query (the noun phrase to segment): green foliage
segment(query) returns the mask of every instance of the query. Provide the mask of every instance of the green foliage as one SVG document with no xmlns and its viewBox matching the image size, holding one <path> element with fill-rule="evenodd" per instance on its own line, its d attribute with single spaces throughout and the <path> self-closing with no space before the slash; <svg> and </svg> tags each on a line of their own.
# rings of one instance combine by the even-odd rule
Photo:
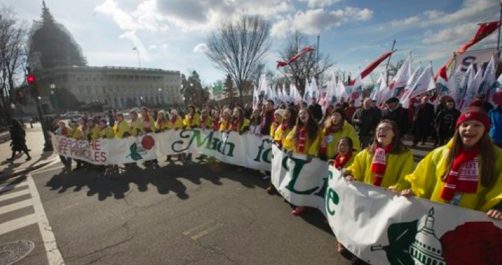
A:
<svg viewBox="0 0 502 265">
<path fill-rule="evenodd" d="M 181 77 L 182 85 L 182 90 L 181 90 L 186 105 L 192 104 L 196 106 L 201 106 L 205 104 L 209 99 L 209 93 L 208 89 L 202 87 L 201 81 L 199 76 L 197 72 L 193 71 L 187 79 L 183 73 Z"/>
</svg>

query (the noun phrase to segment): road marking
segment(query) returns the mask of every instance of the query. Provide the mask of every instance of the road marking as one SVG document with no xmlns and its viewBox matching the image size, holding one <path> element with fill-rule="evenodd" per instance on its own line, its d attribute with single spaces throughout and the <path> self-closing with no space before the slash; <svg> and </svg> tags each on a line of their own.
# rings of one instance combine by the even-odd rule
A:
<svg viewBox="0 0 502 265">
<path fill-rule="evenodd" d="M 24 189 L 19 191 L 6 194 L 2 195 L 0 195 L 0 202 L 3 201 L 14 198 L 28 194 L 30 194 L 30 193 L 29 189 Z"/>
<path fill-rule="evenodd" d="M 32 201 L 31 199 L 27 199 L 25 200 L 11 204 L 1 207 L 0 208 L 0 215 L 3 214 L 13 211 L 28 207 L 32 205 Z"/>
<path fill-rule="evenodd" d="M 5 222 L 1 224 L 0 225 L 0 235 L 2 235 L 15 230 L 31 225 L 37 223 L 37 219 L 35 215 L 36 214 L 31 214 L 22 217 Z"/>
<path fill-rule="evenodd" d="M 19 187 L 23 187 L 28 185 L 29 184 L 25 181 L 22 182 L 14 184 L 9 184 L 1 185 L 0 188 L 0 193 L 6 192 Z"/>
<path fill-rule="evenodd" d="M 213 221 L 208 221 L 210 222 L 203 223 L 190 229 L 183 232 L 183 235 L 187 236 L 191 233 L 204 227 L 210 225 L 214 223 Z"/>
<path fill-rule="evenodd" d="M 64 168 L 65 167 L 61 165 L 61 166 L 49 168 L 45 167 L 42 168 L 31 172 L 33 173 L 31 174 L 43 174 L 53 171 L 57 171 Z"/>
<path fill-rule="evenodd" d="M 31 174 L 28 173 L 27 180 L 32 197 L 36 218 L 38 221 L 39 228 L 41 233 L 45 248 L 48 260 L 49 265 L 64 265 L 64 261 L 62 256 L 57 246 L 56 240 L 53 232 L 48 220 L 40 198 L 38 191 L 34 182 Z"/>
<path fill-rule="evenodd" d="M 192 241 L 193 240 L 197 240 L 213 231 L 222 226 L 221 224 L 217 224 L 213 226 L 206 229 L 195 235 L 191 236 Z"/>
</svg>

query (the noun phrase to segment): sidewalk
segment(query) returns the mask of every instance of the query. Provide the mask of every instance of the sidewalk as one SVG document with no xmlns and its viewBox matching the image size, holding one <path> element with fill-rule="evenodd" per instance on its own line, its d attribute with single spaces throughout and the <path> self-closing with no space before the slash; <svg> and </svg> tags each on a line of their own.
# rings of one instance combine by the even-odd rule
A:
<svg viewBox="0 0 502 265">
<path fill-rule="evenodd" d="M 29 149 L 31 149 L 30 154 L 32 158 L 30 161 L 26 161 L 26 155 L 22 154 L 20 157 L 19 154 L 14 161 L 7 161 L 7 159 L 11 157 L 12 154 L 10 146 L 10 140 L 2 143 L 0 140 L 0 182 L 2 181 L 44 166 L 58 157 L 51 152 L 43 153 L 44 140 L 41 128 L 39 123 L 35 123 L 34 128 L 30 128 L 29 124 L 27 125 L 26 132 L 26 143 Z"/>
</svg>

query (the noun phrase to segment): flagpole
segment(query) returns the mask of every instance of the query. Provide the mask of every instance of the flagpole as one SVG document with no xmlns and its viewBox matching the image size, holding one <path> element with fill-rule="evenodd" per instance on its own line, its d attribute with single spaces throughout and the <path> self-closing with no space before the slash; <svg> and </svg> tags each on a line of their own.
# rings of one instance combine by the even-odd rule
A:
<svg viewBox="0 0 502 265">
<path fill-rule="evenodd" d="M 497 47 L 497 57 L 500 58 L 500 44 L 501 30 L 499 25 L 498 30 Z M 502 1 L 499 2 L 500 6 L 499 19 L 499 24 L 502 23 Z"/>
<path fill-rule="evenodd" d="M 386 82 L 388 85 L 389 79 L 388 68 L 389 66 L 392 54 L 391 54 L 388 59 L 386 66 Z M 396 42 L 396 40 L 393 40 L 393 42 L 392 46 L 391 51 L 394 51 L 395 46 Z"/>
<path fill-rule="evenodd" d="M 316 82 L 319 83 L 318 79 L 319 65 L 319 55 L 320 39 L 320 34 L 318 34 L 317 37 L 317 41 L 316 58 L 316 72 L 315 74 Z"/>
</svg>

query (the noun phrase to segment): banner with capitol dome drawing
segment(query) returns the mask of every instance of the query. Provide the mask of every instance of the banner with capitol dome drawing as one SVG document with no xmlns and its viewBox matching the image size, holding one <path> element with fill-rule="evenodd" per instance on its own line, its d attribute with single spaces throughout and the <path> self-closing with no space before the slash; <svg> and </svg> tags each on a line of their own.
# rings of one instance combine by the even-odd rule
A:
<svg viewBox="0 0 502 265">
<path fill-rule="evenodd" d="M 466 264 L 502 264 L 502 222 L 493 220 L 481 212 L 444 204 L 434 203 L 430 201 L 413 197 L 409 198 L 398 196 L 383 189 L 355 182 L 350 183 L 340 176 L 340 172 L 330 166 L 328 189 L 326 193 L 325 208 L 329 223 L 338 240 L 348 249 L 363 260 L 371 264 L 390 264 L 394 265 L 413 264 L 433 265 Z"/>
</svg>

